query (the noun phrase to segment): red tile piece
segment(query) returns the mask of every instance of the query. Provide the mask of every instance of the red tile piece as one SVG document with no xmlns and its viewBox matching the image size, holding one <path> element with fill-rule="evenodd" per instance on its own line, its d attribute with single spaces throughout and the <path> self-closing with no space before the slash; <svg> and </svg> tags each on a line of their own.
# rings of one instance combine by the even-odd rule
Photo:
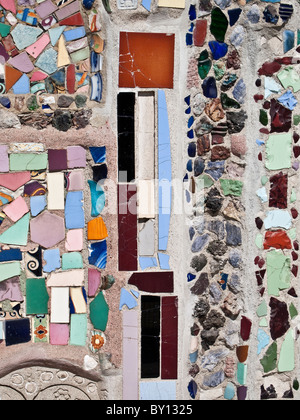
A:
<svg viewBox="0 0 300 420">
<path fill-rule="evenodd" d="M 260 75 L 271 76 L 275 73 L 279 71 L 281 67 L 281 64 L 276 61 L 272 62 L 268 62 L 264 64 L 263 65 L 259 70 L 258 73 Z"/>
<path fill-rule="evenodd" d="M 69 94 L 74 94 L 75 92 L 75 66 L 76 65 L 72 64 L 67 67 L 66 80 L 66 82 L 67 90 Z"/>
<path fill-rule="evenodd" d="M 170 380 L 176 380 L 178 373 L 178 366 L 177 362 L 178 356 L 178 297 L 162 297 L 162 305 L 161 309 L 162 313 L 161 348 L 161 379 Z"/>
<path fill-rule="evenodd" d="M 292 249 L 292 245 L 291 241 L 286 232 L 287 231 L 280 230 L 276 230 L 278 231 L 270 231 L 266 232 L 264 244 L 264 249 L 266 250 L 271 248 L 280 249 Z"/>
<path fill-rule="evenodd" d="M 138 267 L 137 260 L 138 262 L 137 251 L 137 210 L 136 201 L 137 187 L 133 184 L 123 184 L 118 186 L 118 221 L 119 243 L 119 271 L 137 271 Z"/>
<path fill-rule="evenodd" d="M 85 25 L 84 21 L 80 12 L 79 12 L 59 22 L 59 25 L 62 26 L 83 26 Z"/>
<path fill-rule="evenodd" d="M 194 34 L 194 45 L 198 47 L 202 47 L 204 45 L 207 33 L 207 20 L 205 19 L 200 19 L 202 20 L 197 20 L 195 26 L 193 36 Z"/>
<path fill-rule="evenodd" d="M 148 33 L 126 32 L 120 32 L 120 39 L 119 62 L 119 87 L 133 88 L 137 87 L 144 88 L 173 88 L 174 64 L 174 57 L 175 35 L 171 35 L 160 33 Z"/>
<path fill-rule="evenodd" d="M 247 341 L 249 339 L 251 331 L 252 324 L 251 320 L 244 316 L 242 316 L 241 323 L 240 331 L 241 339 L 242 337 L 243 341 Z"/>
<path fill-rule="evenodd" d="M 277 174 L 270 178 L 270 183 L 271 185 L 269 199 L 269 207 L 273 207 L 281 209 L 286 209 L 287 207 L 287 198 L 288 182 L 288 178 L 287 174 L 283 174 L 281 171 L 279 174 Z"/>
<path fill-rule="evenodd" d="M 134 285 L 141 291 L 152 293 L 173 293 L 174 289 L 174 277 L 173 272 L 144 272 L 142 273 L 134 273 L 129 280 L 128 284 Z"/>
<path fill-rule="evenodd" d="M 24 171 L 26 172 L 19 172 L 4 174 L 0 174 L 0 186 L 7 188 L 13 191 L 15 191 L 22 186 L 29 182 L 31 178 L 31 175 L 29 171 Z"/>
</svg>

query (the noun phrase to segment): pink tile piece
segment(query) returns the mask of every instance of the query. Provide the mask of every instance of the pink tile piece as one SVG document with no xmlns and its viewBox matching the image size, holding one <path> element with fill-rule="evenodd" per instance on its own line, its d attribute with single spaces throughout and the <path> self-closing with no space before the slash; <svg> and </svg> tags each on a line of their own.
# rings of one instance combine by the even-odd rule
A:
<svg viewBox="0 0 300 420">
<path fill-rule="evenodd" d="M 86 167 L 86 151 L 83 147 L 79 146 L 71 146 L 67 148 L 67 154 L 68 168 L 70 169 L 75 168 Z"/>
<path fill-rule="evenodd" d="M 16 14 L 16 10 L 15 1 L 13 0 L 0 0 L 0 5 L 7 10 L 11 11 L 14 14 Z"/>
<path fill-rule="evenodd" d="M 33 73 L 31 78 L 31 82 L 41 81 L 47 79 L 45 78 L 49 77 L 46 73 L 39 71 L 37 71 Z"/>
<path fill-rule="evenodd" d="M 31 175 L 29 171 L 24 171 L 26 172 L 18 172 L 6 174 L 0 174 L 0 186 L 7 188 L 13 191 L 15 191 L 22 186 L 31 180 Z"/>
<path fill-rule="evenodd" d="M 51 0 L 46 0 L 38 5 L 35 9 L 37 14 L 43 19 L 47 17 L 51 14 L 56 10 L 57 10 L 57 6 L 53 4 Z"/>
<path fill-rule="evenodd" d="M 20 196 L 11 203 L 4 208 L 3 210 L 6 215 L 14 222 L 16 222 L 24 216 L 29 210 L 27 205 L 23 197 L 21 196 Z"/>
<path fill-rule="evenodd" d="M 22 52 L 22 53 L 16 56 L 11 58 L 8 62 L 8 64 L 9 64 L 18 70 L 22 72 L 27 73 L 31 72 L 34 68 L 33 64 L 30 59 L 27 53 L 26 52 Z"/>
<path fill-rule="evenodd" d="M 26 48 L 27 53 L 31 55 L 32 57 L 37 58 L 45 48 L 50 42 L 50 38 L 48 34 L 46 32 L 43 36 L 38 39 L 35 43 L 30 46 Z"/>
<path fill-rule="evenodd" d="M 9 164 L 8 151 L 8 147 L 5 145 L 1 145 L 0 148 L 0 172 L 9 172 Z"/>
<path fill-rule="evenodd" d="M 0 283 L 0 302 L 1 302 L 7 299 L 14 302 L 23 302 L 24 298 L 20 288 L 19 276 L 15 276 Z"/>
<path fill-rule="evenodd" d="M 139 352 L 138 329 L 138 311 L 124 311 L 123 314 L 123 400 L 139 400 L 139 365 Z"/>
<path fill-rule="evenodd" d="M 71 252 L 74 251 L 81 251 L 83 248 L 83 229 L 73 229 L 67 232 L 67 233 L 65 246 L 66 250 Z"/>
<path fill-rule="evenodd" d="M 96 293 L 100 285 L 101 279 L 101 274 L 98 270 L 94 269 L 88 269 L 88 296 L 91 297 L 95 296 Z"/>
<path fill-rule="evenodd" d="M 69 4 L 57 11 L 56 12 L 57 19 L 59 20 L 59 21 L 68 17 L 80 11 L 80 8 L 79 3 L 77 0 L 70 4 Z"/>
<path fill-rule="evenodd" d="M 69 325 L 67 324 L 56 324 L 50 323 L 50 344 L 55 345 L 68 345 L 69 339 Z"/>
</svg>

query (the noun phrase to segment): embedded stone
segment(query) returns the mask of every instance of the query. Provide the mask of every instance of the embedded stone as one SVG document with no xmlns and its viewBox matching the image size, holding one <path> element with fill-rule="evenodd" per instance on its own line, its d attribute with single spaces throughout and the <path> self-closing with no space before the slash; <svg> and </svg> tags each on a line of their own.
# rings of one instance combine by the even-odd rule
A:
<svg viewBox="0 0 300 420">
<path fill-rule="evenodd" d="M 225 379 L 224 371 L 222 370 L 219 371 L 209 376 L 205 377 L 203 382 L 203 386 L 212 387 L 216 387 L 222 383 Z"/>
<path fill-rule="evenodd" d="M 203 294 L 209 285 L 208 273 L 202 273 L 199 278 L 196 282 L 194 286 L 191 288 L 191 292 L 196 295 L 200 295 Z"/>
<path fill-rule="evenodd" d="M 202 338 L 201 344 L 204 350 L 208 350 L 210 347 L 214 345 L 219 335 L 219 333 L 218 329 L 214 328 L 209 329 L 211 330 L 202 330 L 201 333 L 201 340 Z"/>
<path fill-rule="evenodd" d="M 231 137 L 231 152 L 236 156 L 241 157 L 245 156 L 245 155 L 247 151 L 246 141 L 246 137 L 244 135 L 238 134 L 233 134 Z"/>
<path fill-rule="evenodd" d="M 226 225 L 226 229 L 227 235 L 226 240 L 226 244 L 230 246 L 238 246 L 242 244 L 241 230 L 238 226 L 234 225 L 231 223 L 227 222 Z"/>
<path fill-rule="evenodd" d="M 212 241 L 209 245 L 207 249 L 208 252 L 215 256 L 223 256 L 227 251 L 227 247 L 223 242 L 216 240 L 218 241 Z"/>
<path fill-rule="evenodd" d="M 210 151 L 210 140 L 209 135 L 204 135 L 197 139 L 197 152 L 198 156 L 202 156 L 206 153 Z"/>
<path fill-rule="evenodd" d="M 211 160 L 214 161 L 221 160 L 221 161 L 225 160 L 229 158 L 231 154 L 229 149 L 224 146 L 216 146 L 212 148 L 211 155 Z"/>
<path fill-rule="evenodd" d="M 205 110 L 205 111 L 209 118 L 215 122 L 217 122 L 221 120 L 225 117 L 225 113 L 224 113 L 220 99 L 217 98 L 215 99 L 206 105 Z"/>
<path fill-rule="evenodd" d="M 222 207 L 223 201 L 224 200 L 217 189 L 216 188 L 212 188 L 208 193 L 205 199 L 205 205 L 207 210 L 213 215 L 219 214 L 218 213 Z"/>
<path fill-rule="evenodd" d="M 231 134 L 238 133 L 242 131 L 245 125 L 246 119 L 248 118 L 246 113 L 243 109 L 239 112 L 228 112 L 226 113 L 228 129 L 228 133 Z"/>
<path fill-rule="evenodd" d="M 205 164 L 204 160 L 199 157 L 197 157 L 194 162 L 194 173 L 195 177 L 197 177 L 202 174 L 205 168 Z"/>
<path fill-rule="evenodd" d="M 207 234 L 206 234 L 202 236 L 198 236 L 195 240 L 192 245 L 192 252 L 198 252 L 202 251 L 205 246 L 207 243 L 209 239 L 209 235 Z"/>
<path fill-rule="evenodd" d="M 211 17 L 211 22 L 210 29 L 211 33 L 215 38 L 216 40 L 220 42 L 224 42 L 224 41 L 228 26 L 228 20 L 227 18 L 220 8 L 215 8 L 212 10 Z"/>
<path fill-rule="evenodd" d="M 72 116 L 70 112 L 61 110 L 56 110 L 53 117 L 52 124 L 57 130 L 65 132 L 69 130 L 72 126 Z"/>
<path fill-rule="evenodd" d="M 198 256 L 193 257 L 193 258 L 190 265 L 191 265 L 192 269 L 193 268 L 198 272 L 200 271 L 205 267 L 207 263 L 207 259 L 204 254 L 201 254 Z"/>
<path fill-rule="evenodd" d="M 205 318 L 210 309 L 210 307 L 206 299 L 199 299 L 194 308 L 194 312 L 193 315 L 194 317 L 199 319 L 200 322 Z"/>
</svg>

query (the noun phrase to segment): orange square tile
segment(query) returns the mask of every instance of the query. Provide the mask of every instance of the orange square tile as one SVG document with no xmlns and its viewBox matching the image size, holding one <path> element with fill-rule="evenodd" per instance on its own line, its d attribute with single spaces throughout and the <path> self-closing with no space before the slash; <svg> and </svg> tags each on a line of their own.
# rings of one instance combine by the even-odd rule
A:
<svg viewBox="0 0 300 420">
<path fill-rule="evenodd" d="M 175 35 L 170 35 L 158 33 L 142 33 L 120 32 L 120 39 L 119 64 L 119 87 L 134 88 L 134 87 L 147 88 L 173 88 L 174 64 L 174 57 Z"/>
</svg>

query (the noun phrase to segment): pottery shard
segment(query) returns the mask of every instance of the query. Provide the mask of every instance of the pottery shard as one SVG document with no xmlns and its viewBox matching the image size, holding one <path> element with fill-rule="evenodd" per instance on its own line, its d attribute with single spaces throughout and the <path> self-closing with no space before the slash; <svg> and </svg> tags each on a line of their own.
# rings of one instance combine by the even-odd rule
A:
<svg viewBox="0 0 300 420">
<path fill-rule="evenodd" d="M 211 155 L 211 160 L 214 161 L 221 160 L 225 160 L 229 158 L 231 154 L 229 149 L 224 146 L 214 146 L 216 147 L 212 148 Z"/>
<path fill-rule="evenodd" d="M 202 156 L 206 153 L 210 151 L 210 139 L 209 135 L 205 135 L 198 138 L 197 143 L 197 150 L 198 156 Z"/>
<path fill-rule="evenodd" d="M 245 156 L 247 150 L 246 145 L 246 137 L 243 135 L 237 134 L 235 134 L 231 136 L 231 149 L 232 153 L 236 156 L 241 157 Z"/>
<path fill-rule="evenodd" d="M 206 113 L 209 118 L 215 122 L 217 122 L 221 120 L 225 117 L 225 113 L 224 112 L 221 104 L 221 100 L 218 98 L 216 98 L 206 105 L 205 110 Z"/>
</svg>

